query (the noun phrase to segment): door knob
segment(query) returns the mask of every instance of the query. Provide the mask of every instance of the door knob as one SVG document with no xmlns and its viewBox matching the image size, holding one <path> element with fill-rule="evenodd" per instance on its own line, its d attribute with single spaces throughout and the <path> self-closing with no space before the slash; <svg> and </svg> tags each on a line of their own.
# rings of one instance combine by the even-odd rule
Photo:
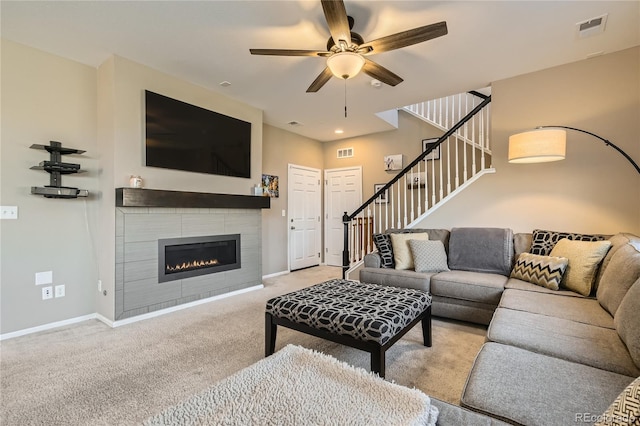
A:
<svg viewBox="0 0 640 426">
<path fill-rule="evenodd" d="M 292 225 L 290 229 L 292 230 L 294 230 L 297 229 L 293 226 Z"/>
</svg>

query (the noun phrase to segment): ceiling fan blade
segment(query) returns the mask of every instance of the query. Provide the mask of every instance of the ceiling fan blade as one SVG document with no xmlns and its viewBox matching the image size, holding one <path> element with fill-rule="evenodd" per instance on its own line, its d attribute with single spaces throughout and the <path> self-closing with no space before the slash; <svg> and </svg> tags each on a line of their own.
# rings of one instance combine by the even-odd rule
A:
<svg viewBox="0 0 640 426">
<path fill-rule="evenodd" d="M 363 44 L 358 48 L 359 53 L 366 54 L 374 54 L 397 49 L 419 43 L 445 35 L 448 33 L 446 22 L 443 21 L 438 23 L 412 29 L 384 37 Z"/>
<path fill-rule="evenodd" d="M 366 58 L 365 59 L 365 64 L 363 67 L 362 71 L 368 75 L 386 84 L 391 86 L 395 86 L 403 81 L 403 79 L 387 69 L 376 63 Z"/>
<path fill-rule="evenodd" d="M 329 56 L 330 52 L 325 51 L 307 50 L 280 49 L 250 49 L 250 53 L 254 55 L 263 55 L 286 56 Z"/>
<path fill-rule="evenodd" d="M 324 13 L 332 39 L 336 45 L 340 45 L 339 41 L 343 40 L 348 47 L 351 43 L 351 33 L 348 19 L 343 0 L 323 0 L 321 1 Z"/>
<path fill-rule="evenodd" d="M 313 82 L 306 91 L 308 93 L 317 92 L 321 88 L 331 79 L 333 75 L 330 69 L 327 66 L 322 72 Z"/>
</svg>

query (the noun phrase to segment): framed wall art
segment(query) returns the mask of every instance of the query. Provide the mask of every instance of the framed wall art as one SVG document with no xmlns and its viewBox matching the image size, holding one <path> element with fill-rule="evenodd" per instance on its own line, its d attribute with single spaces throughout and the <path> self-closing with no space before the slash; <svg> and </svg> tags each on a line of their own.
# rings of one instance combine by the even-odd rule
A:
<svg viewBox="0 0 640 426">
<path fill-rule="evenodd" d="M 375 204 L 387 204 L 388 202 L 388 189 L 382 193 L 379 197 L 375 199 Z M 378 192 L 380 190 L 386 185 L 384 184 L 374 184 L 374 194 Z"/>
<path fill-rule="evenodd" d="M 417 173 L 407 173 L 406 177 L 407 179 L 407 188 L 409 189 L 424 188 L 426 183 L 425 176 L 425 172 L 421 172 Z"/>
<path fill-rule="evenodd" d="M 441 149 L 441 145 L 431 151 L 431 153 L 424 158 L 427 160 L 439 160 L 440 158 Z M 426 151 L 428 145 L 434 143 L 438 141 L 438 138 L 430 138 L 428 139 L 423 139 L 422 142 L 422 152 Z"/>
<path fill-rule="evenodd" d="M 402 154 L 399 154 L 395 155 L 389 155 L 384 157 L 385 172 L 386 171 L 401 170 L 403 165 L 402 166 L 403 161 Z"/>
<path fill-rule="evenodd" d="M 279 198 L 279 180 L 278 176 L 262 174 L 262 182 L 261 184 L 263 192 L 263 196 L 266 196 L 274 198 Z"/>
</svg>

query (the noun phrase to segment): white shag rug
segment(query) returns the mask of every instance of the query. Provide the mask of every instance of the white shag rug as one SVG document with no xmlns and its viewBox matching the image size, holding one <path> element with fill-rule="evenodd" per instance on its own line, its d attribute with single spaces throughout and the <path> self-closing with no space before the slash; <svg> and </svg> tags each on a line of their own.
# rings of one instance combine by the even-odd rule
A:
<svg viewBox="0 0 640 426">
<path fill-rule="evenodd" d="M 431 405 L 430 398 L 419 390 L 411 389 L 389 382 L 361 368 L 356 368 L 327 355 L 297 346 L 289 345 L 270 356 L 217 383 L 202 393 L 186 400 L 145 421 L 144 425 L 374 425 L 435 425 L 438 414 L 437 408 Z"/>
</svg>

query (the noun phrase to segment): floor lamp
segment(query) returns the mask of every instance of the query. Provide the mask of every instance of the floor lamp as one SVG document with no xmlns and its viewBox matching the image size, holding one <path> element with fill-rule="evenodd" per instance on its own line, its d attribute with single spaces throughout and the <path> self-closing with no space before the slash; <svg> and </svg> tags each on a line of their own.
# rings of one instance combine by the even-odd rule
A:
<svg viewBox="0 0 640 426">
<path fill-rule="evenodd" d="M 627 159 L 640 175 L 640 166 L 625 152 L 620 148 L 608 140 L 590 132 L 581 129 L 565 126 L 540 126 L 533 130 L 515 134 L 509 137 L 509 142 L 508 161 L 511 163 L 527 163 L 546 162 L 562 160 L 565 158 L 566 146 L 566 130 L 571 130 L 585 133 L 603 141 L 606 145 L 612 147 Z"/>
</svg>

